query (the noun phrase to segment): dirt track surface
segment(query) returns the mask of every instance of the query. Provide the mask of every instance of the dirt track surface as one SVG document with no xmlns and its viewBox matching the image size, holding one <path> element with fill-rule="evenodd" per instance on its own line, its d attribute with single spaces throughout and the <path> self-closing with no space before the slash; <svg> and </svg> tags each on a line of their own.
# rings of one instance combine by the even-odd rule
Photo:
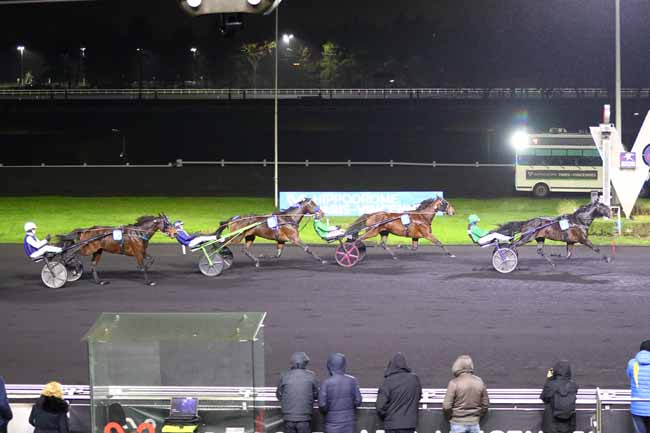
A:
<svg viewBox="0 0 650 433">
<path fill-rule="evenodd" d="M 0 325 L 3 330 L 0 373 L 8 383 L 42 383 L 55 379 L 67 383 L 88 384 L 86 350 L 80 339 L 101 312 L 268 311 L 265 331 L 267 384 L 272 386 L 294 350 L 306 351 L 312 359 L 310 367 L 324 378 L 326 355 L 337 350 L 348 355 L 348 372 L 358 377 L 363 387 L 379 386 L 387 362 L 394 352 L 402 351 L 426 387 L 444 387 L 449 379 L 451 364 L 458 354 L 468 353 L 475 359 L 476 371 L 491 387 L 506 388 L 541 387 L 547 369 L 557 358 L 571 359 L 578 385 L 626 388 L 625 366 L 643 339 L 650 338 L 650 314 L 647 277 L 650 248 L 617 248 L 615 261 L 608 265 L 585 248 L 579 248 L 570 262 L 558 258 L 555 271 L 529 247 L 520 251 L 521 270 L 505 276 L 490 269 L 490 250 L 473 247 L 450 247 L 458 256 L 453 259 L 428 246 L 417 252 L 398 250 L 399 260 L 393 260 L 378 248 L 371 248 L 365 261 L 353 269 L 342 269 L 333 262 L 333 248 L 316 248 L 317 253 L 332 261 L 323 266 L 296 248 L 288 248 L 281 260 L 265 259 L 258 270 L 235 248 L 235 266 L 216 279 L 198 274 L 196 253 L 181 257 L 178 246 L 152 246 L 149 252 L 157 259 L 151 272 L 158 285 L 145 287 L 132 259 L 104 254 L 99 274 L 112 283 L 100 288 L 86 277 L 57 290 L 48 289 L 40 282 L 40 265 L 27 261 L 20 245 L 0 245 Z M 270 254 L 273 247 L 261 245 L 256 252 Z"/>
</svg>

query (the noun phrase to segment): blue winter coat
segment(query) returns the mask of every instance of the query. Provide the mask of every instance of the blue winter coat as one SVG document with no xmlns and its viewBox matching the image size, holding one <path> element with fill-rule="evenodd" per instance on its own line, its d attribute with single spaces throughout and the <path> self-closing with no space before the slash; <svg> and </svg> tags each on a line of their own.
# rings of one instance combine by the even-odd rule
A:
<svg viewBox="0 0 650 433">
<path fill-rule="evenodd" d="M 650 399 L 650 351 L 642 350 L 632 359 L 628 362 L 627 373 L 631 386 L 631 398 L 641 398 Z M 641 416 L 650 416 L 650 400 L 643 402 L 632 402 L 630 408 L 631 414 Z"/>
<path fill-rule="evenodd" d="M 345 374 L 346 364 L 345 356 L 339 353 L 336 353 L 329 356 L 327 366 L 330 376 L 322 383 L 319 394 L 319 406 L 321 410 L 325 415 L 325 433 L 352 433 L 355 428 L 355 409 L 361 405 L 362 398 L 356 378 L 352 376 Z"/>
<path fill-rule="evenodd" d="M 12 419 L 13 415 L 10 407 L 6 392 L 5 383 L 2 377 L 0 377 L 0 432 L 6 431 L 8 422 Z"/>
</svg>

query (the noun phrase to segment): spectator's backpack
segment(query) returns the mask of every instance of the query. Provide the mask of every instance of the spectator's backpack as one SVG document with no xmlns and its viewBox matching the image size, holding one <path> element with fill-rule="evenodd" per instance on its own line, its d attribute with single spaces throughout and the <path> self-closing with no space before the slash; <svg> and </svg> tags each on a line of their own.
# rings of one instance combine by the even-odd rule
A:
<svg viewBox="0 0 650 433">
<path fill-rule="evenodd" d="M 572 382 L 568 381 L 564 383 L 560 384 L 558 388 L 555 392 L 551 404 L 553 417 L 562 420 L 569 420 L 575 413 L 577 393 L 573 390 Z"/>
</svg>

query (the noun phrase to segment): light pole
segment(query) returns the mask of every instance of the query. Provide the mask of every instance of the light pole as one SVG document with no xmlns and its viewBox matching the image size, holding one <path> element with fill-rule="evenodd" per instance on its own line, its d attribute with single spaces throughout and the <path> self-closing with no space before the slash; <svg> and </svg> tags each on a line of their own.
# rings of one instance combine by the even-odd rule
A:
<svg viewBox="0 0 650 433">
<path fill-rule="evenodd" d="M 192 54 L 192 82 L 193 80 L 195 87 L 197 83 L 197 62 L 196 64 L 197 59 L 197 55 L 198 49 L 195 47 L 191 47 L 190 50 Z"/>
<path fill-rule="evenodd" d="M 21 45 L 20 45 L 16 47 L 18 48 L 17 49 L 20 53 L 20 72 L 19 83 L 22 88 L 24 84 L 24 54 L 25 46 Z"/>
<path fill-rule="evenodd" d="M 125 136 L 120 129 L 115 129 L 114 127 L 111 131 L 116 134 L 120 134 L 121 138 L 121 152 L 119 156 L 123 160 L 127 159 L 126 158 L 126 138 Z"/>
<path fill-rule="evenodd" d="M 139 96 L 140 100 L 142 97 L 143 75 L 143 50 L 140 48 L 136 48 L 136 50 L 138 54 L 138 79 L 139 85 L 138 83 L 139 91 Z"/>
<path fill-rule="evenodd" d="M 616 4 L 615 9 L 616 7 L 616 129 L 618 130 L 618 134 L 623 140 L 623 129 L 621 101 L 621 0 L 615 0 Z"/>
<path fill-rule="evenodd" d="M 274 205 L 276 209 L 278 208 L 279 190 L 278 163 L 278 64 L 279 22 L 279 5 L 275 11 L 275 54 L 274 77 Z"/>
<path fill-rule="evenodd" d="M 86 84 L 85 75 L 85 55 L 86 47 L 81 47 L 80 50 L 80 85 L 84 88 Z"/>
</svg>

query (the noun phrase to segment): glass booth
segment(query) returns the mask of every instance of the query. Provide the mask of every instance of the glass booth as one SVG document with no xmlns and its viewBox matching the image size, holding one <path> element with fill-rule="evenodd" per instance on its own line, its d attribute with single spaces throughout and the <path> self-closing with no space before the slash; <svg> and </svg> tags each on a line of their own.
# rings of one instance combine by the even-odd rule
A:
<svg viewBox="0 0 650 433">
<path fill-rule="evenodd" d="M 198 399 L 198 412 L 204 431 L 218 433 L 244 433 L 255 432 L 255 387 L 264 387 L 264 344 L 263 323 L 266 313 L 252 312 L 234 313 L 102 313 L 83 339 L 88 345 L 91 398 L 91 413 L 92 433 L 123 433 L 147 431 L 151 433 L 159 433 L 165 418 L 169 416 L 171 398 L 188 397 Z"/>
</svg>

